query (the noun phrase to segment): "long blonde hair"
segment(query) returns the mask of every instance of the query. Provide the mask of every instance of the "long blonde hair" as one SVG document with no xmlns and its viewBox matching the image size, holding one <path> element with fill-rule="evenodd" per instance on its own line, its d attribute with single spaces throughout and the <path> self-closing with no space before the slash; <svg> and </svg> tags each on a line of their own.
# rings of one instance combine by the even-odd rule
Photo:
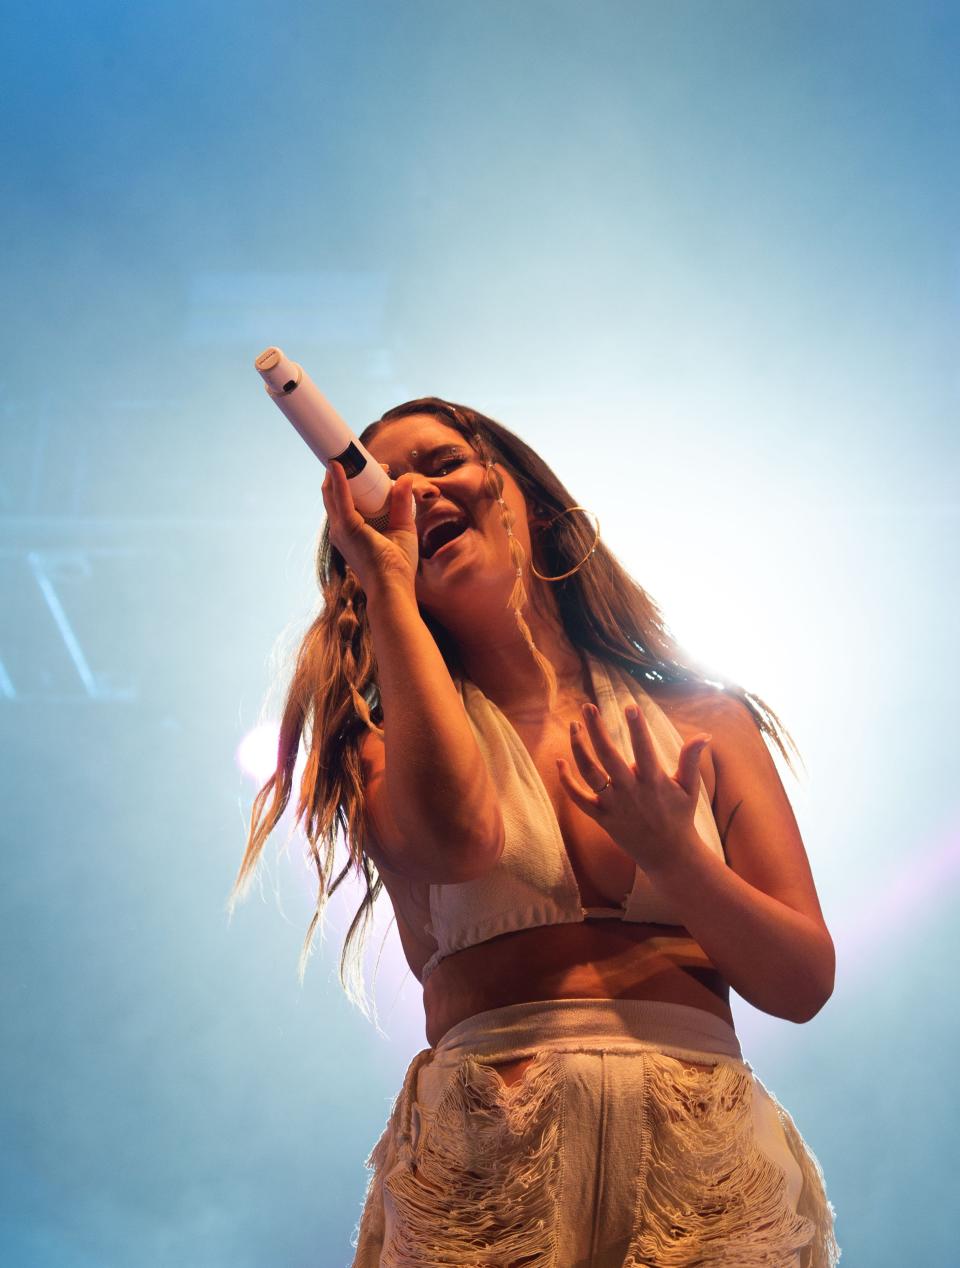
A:
<svg viewBox="0 0 960 1268">
<path fill-rule="evenodd" d="M 375 903 L 384 885 L 364 847 L 360 745 L 364 729 L 383 733 L 373 645 L 365 611 L 365 597 L 356 576 L 329 538 L 329 524 L 323 523 L 314 565 L 322 604 L 299 646 L 282 712 L 276 766 L 253 800 L 246 850 L 227 902 L 230 914 L 249 890 L 263 847 L 282 816 L 292 793 L 294 769 L 302 740 L 306 754 L 294 821 L 303 825 L 318 878 L 317 903 L 299 958 L 301 984 L 318 924 L 322 922 L 327 901 L 351 870 L 363 878 L 367 890 L 345 936 L 339 962 L 339 980 L 349 999 L 369 1018 L 361 963 Z M 553 587 L 564 632 L 572 645 L 628 672 L 642 684 L 683 683 L 720 688 L 745 703 L 761 732 L 776 743 L 792 773 L 797 776 L 782 736 L 800 758 L 799 749 L 777 715 L 760 697 L 720 677 L 685 653 L 669 630 L 658 605 L 600 541 L 586 565 Z M 577 502 L 539 455 L 503 425 L 469 407 L 428 396 L 399 405 L 368 426 L 359 437 L 366 445 L 385 423 L 413 414 L 432 414 L 463 435 L 484 462 L 489 491 L 496 498 L 502 491 L 502 479 L 492 466 L 494 461 L 511 472 L 527 502 L 554 515 Z M 554 520 L 549 530 L 531 538 L 535 565 L 546 576 L 556 576 L 576 566 L 593 544 L 595 527 L 582 511 Z M 522 613 L 528 595 L 519 574 L 509 599 L 519 629 L 548 688 L 549 701 L 555 700 L 556 680 L 552 665 L 537 649 Z M 421 614 L 452 674 L 462 673 L 456 645 L 444 629 L 422 609 Z M 343 831 L 350 857 L 337 876 L 332 879 L 337 833 Z M 514 534 L 509 537 L 514 566 L 520 570 L 525 552 Z M 504 529 L 513 524 L 513 512 L 501 501 Z"/>
</svg>

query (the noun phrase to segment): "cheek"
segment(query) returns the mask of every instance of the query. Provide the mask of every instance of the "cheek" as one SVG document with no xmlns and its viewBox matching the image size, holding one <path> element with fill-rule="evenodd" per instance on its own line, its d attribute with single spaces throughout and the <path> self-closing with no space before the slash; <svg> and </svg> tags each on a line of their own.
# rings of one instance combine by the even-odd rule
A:
<svg viewBox="0 0 960 1268">
<path fill-rule="evenodd" d="M 511 531 L 521 544 L 526 545 L 529 539 L 529 527 L 526 508 L 521 499 L 504 499 L 511 515 Z M 502 523 L 501 516 L 501 509 L 498 503 L 496 508 L 498 523 Z"/>
<path fill-rule="evenodd" d="M 498 502 L 493 502 L 486 510 L 481 526 L 483 530 L 482 536 L 506 556 L 509 552 L 509 537 L 503 510 Z M 509 531 L 525 550 L 529 550 L 529 530 L 526 522 L 524 508 L 513 505 L 505 499 L 507 508 L 512 512 Z"/>
</svg>

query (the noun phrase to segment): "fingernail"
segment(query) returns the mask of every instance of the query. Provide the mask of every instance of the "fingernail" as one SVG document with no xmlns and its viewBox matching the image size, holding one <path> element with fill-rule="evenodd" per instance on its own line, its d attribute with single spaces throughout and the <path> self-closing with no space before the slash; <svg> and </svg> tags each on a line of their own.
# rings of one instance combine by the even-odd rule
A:
<svg viewBox="0 0 960 1268">
<path fill-rule="evenodd" d="M 626 715 L 631 721 L 636 719 L 638 715 L 638 710 L 636 706 L 628 706 L 626 710 Z"/>
</svg>

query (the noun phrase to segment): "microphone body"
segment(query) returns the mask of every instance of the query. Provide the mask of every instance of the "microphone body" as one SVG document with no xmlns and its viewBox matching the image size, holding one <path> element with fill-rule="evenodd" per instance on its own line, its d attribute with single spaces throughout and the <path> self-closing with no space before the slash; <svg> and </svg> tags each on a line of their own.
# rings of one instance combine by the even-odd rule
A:
<svg viewBox="0 0 960 1268">
<path fill-rule="evenodd" d="M 335 460 L 343 466 L 349 483 L 355 506 L 371 527 L 382 532 L 388 526 L 390 493 L 394 483 L 299 364 L 290 360 L 278 347 L 269 347 L 257 357 L 254 364 L 264 381 L 266 391 L 325 467 Z M 411 494 L 414 518 L 416 514 L 416 500 Z"/>
</svg>

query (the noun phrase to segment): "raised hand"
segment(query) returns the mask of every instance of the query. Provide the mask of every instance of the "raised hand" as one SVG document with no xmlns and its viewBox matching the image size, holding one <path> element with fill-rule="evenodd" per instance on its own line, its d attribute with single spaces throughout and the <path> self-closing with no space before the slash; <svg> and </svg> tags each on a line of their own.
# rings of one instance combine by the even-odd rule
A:
<svg viewBox="0 0 960 1268">
<path fill-rule="evenodd" d="M 419 559 L 419 543 L 412 507 L 412 488 L 415 473 L 402 474 L 391 489 L 388 526 L 382 533 L 371 527 L 356 508 L 344 469 L 340 463 L 332 460 L 323 481 L 322 495 L 329 522 L 330 539 L 356 574 L 360 585 L 368 596 L 386 583 L 398 583 L 408 587 L 413 594 Z"/>
<path fill-rule="evenodd" d="M 637 706 L 627 706 L 626 715 L 635 761 L 628 765 L 611 738 L 595 705 L 585 704 L 583 710 L 587 731 L 581 723 L 571 723 L 571 748 L 586 789 L 574 778 L 564 759 L 556 759 L 562 786 L 575 804 L 598 823 L 649 875 L 673 862 L 691 838 L 699 788 L 700 757 L 712 737 L 704 734 L 687 741 L 680 752 L 676 774 L 671 777 L 659 763 L 647 723 Z"/>
</svg>

